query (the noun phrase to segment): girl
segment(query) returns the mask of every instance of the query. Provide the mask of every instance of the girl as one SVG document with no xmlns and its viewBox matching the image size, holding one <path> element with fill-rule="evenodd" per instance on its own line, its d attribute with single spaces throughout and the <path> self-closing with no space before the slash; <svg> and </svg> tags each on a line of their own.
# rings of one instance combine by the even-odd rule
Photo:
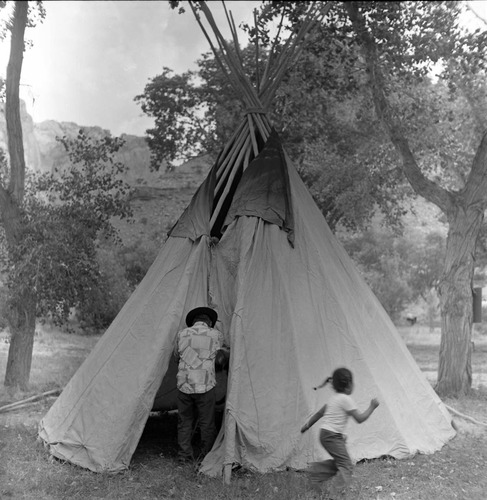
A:
<svg viewBox="0 0 487 500">
<path fill-rule="evenodd" d="M 314 490 L 320 492 L 322 483 L 330 479 L 337 473 L 337 488 L 344 492 L 345 488 L 350 485 L 353 469 L 353 465 L 345 445 L 344 431 L 349 417 L 352 416 L 358 424 L 366 421 L 379 405 L 378 399 L 372 399 L 368 409 L 363 412 L 359 412 L 355 403 L 350 396 L 353 390 L 352 372 L 346 368 L 338 368 L 320 387 L 331 382 L 336 393 L 330 399 L 321 409 L 317 411 L 301 429 L 301 433 L 305 432 L 321 418 L 320 442 L 332 459 L 320 462 L 313 462 L 309 470 L 311 482 Z"/>
</svg>

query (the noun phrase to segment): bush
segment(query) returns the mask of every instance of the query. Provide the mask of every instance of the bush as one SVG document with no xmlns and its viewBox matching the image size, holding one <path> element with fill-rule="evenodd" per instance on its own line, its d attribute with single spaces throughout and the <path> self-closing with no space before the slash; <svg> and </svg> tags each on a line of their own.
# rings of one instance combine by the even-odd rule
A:
<svg viewBox="0 0 487 500">
<path fill-rule="evenodd" d="M 121 247 L 107 241 L 102 242 L 98 252 L 98 260 L 100 271 L 99 286 L 88 294 L 87 300 L 77 308 L 76 317 L 85 333 L 95 333 L 105 330 L 110 325 L 132 293 L 146 274 L 157 254 L 157 247 L 152 248 L 142 247 L 142 243 Z"/>
<path fill-rule="evenodd" d="M 115 247 L 106 242 L 98 251 L 98 260 L 100 268 L 100 273 L 99 286 L 95 289 L 93 289 L 84 303 L 80 304 L 77 310 L 77 318 L 82 329 L 86 331 L 95 333 L 106 329 L 112 322 L 131 294 L 132 289 L 125 276 L 125 270 L 122 264 L 116 257 Z"/>
<path fill-rule="evenodd" d="M 125 247 L 117 252 L 117 258 L 125 271 L 125 278 L 131 289 L 134 290 L 144 277 L 155 259 L 158 251 L 155 245 L 149 247 L 147 241 L 142 248 L 142 243 L 138 243 Z"/>
</svg>

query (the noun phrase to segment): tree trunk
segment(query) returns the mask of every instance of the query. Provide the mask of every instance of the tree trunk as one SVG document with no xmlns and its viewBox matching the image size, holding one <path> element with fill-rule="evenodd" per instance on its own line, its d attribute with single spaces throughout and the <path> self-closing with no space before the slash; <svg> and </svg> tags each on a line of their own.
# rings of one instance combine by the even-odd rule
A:
<svg viewBox="0 0 487 500">
<path fill-rule="evenodd" d="M 25 165 L 24 149 L 21 123 L 19 90 L 24 48 L 24 35 L 27 22 L 28 2 L 24 1 L 15 1 L 13 24 L 11 30 L 11 42 L 10 53 L 6 76 L 6 124 L 8 140 L 8 149 L 10 161 L 10 177 L 8 191 L 17 201 L 21 202 L 24 191 Z"/>
<path fill-rule="evenodd" d="M 6 78 L 6 119 L 10 165 L 10 175 L 8 189 L 0 185 L 0 206 L 2 221 L 4 227 L 9 253 L 18 251 L 22 238 L 22 220 L 20 208 L 24 193 L 25 163 L 20 108 L 19 89 L 24 47 L 24 35 L 27 22 L 28 2 L 24 1 L 16 1 L 11 32 L 11 46 Z M 21 284 L 14 289 L 9 289 L 10 294 L 7 315 L 11 332 L 11 343 L 8 356 L 5 380 L 5 387 L 27 389 L 30 373 L 35 329 L 36 309 L 36 293 L 27 285 Z M 19 259 L 12 258 L 13 263 Z"/>
<path fill-rule="evenodd" d="M 36 319 L 36 313 L 35 298 L 31 293 L 27 293 L 21 299 L 9 306 L 8 317 L 11 334 L 11 340 L 8 355 L 6 372 L 4 385 L 9 388 L 16 389 L 27 390 L 29 382 L 33 349 Z"/>
<path fill-rule="evenodd" d="M 472 290 L 475 260 L 475 248 L 479 232 L 484 219 L 483 211 L 462 208 L 457 206 L 457 210 L 449 219 L 449 224 L 444 271 L 439 287 L 439 293 L 441 308 L 441 320 L 442 324 L 438 376 L 437 384 L 435 389 L 440 396 L 450 396 L 457 397 L 470 392 L 472 379 L 471 354 L 471 338 L 473 315 L 472 300 Z"/>
<path fill-rule="evenodd" d="M 36 319 L 37 299 L 35 292 L 27 285 L 19 284 L 20 288 L 10 288 L 6 316 L 9 325 L 11 337 L 4 384 L 7 388 L 26 390 L 28 386 L 31 366 Z M 15 200 L 0 188 L 0 205 L 2 220 L 9 251 L 13 253 L 19 246 L 22 239 L 22 220 L 19 207 Z M 17 261 L 14 257 L 13 262 Z"/>
</svg>

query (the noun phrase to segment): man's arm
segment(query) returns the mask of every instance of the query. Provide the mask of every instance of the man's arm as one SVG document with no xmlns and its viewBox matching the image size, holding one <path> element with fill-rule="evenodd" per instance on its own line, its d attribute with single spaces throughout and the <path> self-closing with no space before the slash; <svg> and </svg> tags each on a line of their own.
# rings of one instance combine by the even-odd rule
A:
<svg viewBox="0 0 487 500">
<path fill-rule="evenodd" d="M 179 360 L 180 355 L 179 350 L 179 331 L 176 335 L 174 342 L 173 350 L 173 354 L 177 361 L 178 358 Z"/>
<path fill-rule="evenodd" d="M 226 344 L 224 334 L 218 330 L 218 335 L 219 348 L 217 351 L 215 361 L 218 365 L 223 366 L 227 363 L 230 355 L 230 347 Z"/>
<path fill-rule="evenodd" d="M 230 349 L 228 344 L 227 343 L 224 335 L 220 330 L 216 330 L 218 333 L 218 341 L 220 348 L 221 349 L 225 350 L 228 353 Z"/>
</svg>

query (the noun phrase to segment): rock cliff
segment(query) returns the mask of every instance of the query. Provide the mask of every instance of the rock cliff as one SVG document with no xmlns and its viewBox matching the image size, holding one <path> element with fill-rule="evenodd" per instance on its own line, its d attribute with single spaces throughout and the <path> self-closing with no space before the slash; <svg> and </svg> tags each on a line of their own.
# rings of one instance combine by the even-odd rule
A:
<svg viewBox="0 0 487 500">
<path fill-rule="evenodd" d="M 116 221 L 125 245 L 132 246 L 145 242 L 151 246 L 161 245 L 167 231 L 175 223 L 196 190 L 206 176 L 211 165 L 206 157 L 195 158 L 171 171 L 166 171 L 163 165 L 158 172 L 150 171 L 150 152 L 144 137 L 123 134 L 125 143 L 116 155 L 116 159 L 128 167 L 125 179 L 132 188 L 131 202 L 134 212 L 134 220 L 130 223 Z M 22 102 L 21 113 L 26 163 L 28 169 L 45 172 L 52 172 L 57 168 L 61 169 L 70 163 L 62 144 L 57 141 L 56 137 L 75 137 L 81 128 L 90 136 L 101 137 L 110 133 L 99 127 L 83 127 L 71 122 L 58 122 L 50 120 L 35 124 Z M 5 116 L 3 106 L 0 110 L 0 147 L 7 151 L 7 138 Z"/>
</svg>

